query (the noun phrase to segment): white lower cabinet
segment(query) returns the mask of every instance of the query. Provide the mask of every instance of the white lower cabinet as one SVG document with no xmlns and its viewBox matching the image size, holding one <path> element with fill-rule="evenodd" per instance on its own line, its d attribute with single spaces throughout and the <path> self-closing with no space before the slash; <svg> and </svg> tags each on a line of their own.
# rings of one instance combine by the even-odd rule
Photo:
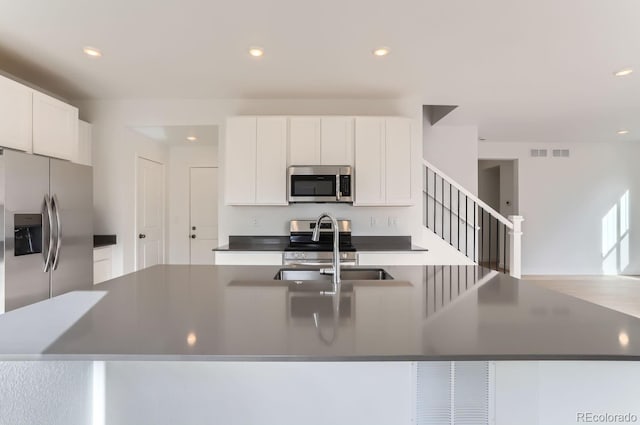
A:
<svg viewBox="0 0 640 425">
<path fill-rule="evenodd" d="M 283 265 L 283 252 L 275 251 L 215 251 L 215 265 Z"/>
<path fill-rule="evenodd" d="M 357 252 L 358 264 L 360 266 L 400 265 L 425 265 L 429 264 L 428 251 L 373 251 L 369 252 Z"/>
<path fill-rule="evenodd" d="M 113 277 L 112 268 L 113 261 L 112 246 L 106 246 L 102 247 L 94 248 L 94 270 L 93 283 L 96 284 L 109 280 Z"/>
</svg>

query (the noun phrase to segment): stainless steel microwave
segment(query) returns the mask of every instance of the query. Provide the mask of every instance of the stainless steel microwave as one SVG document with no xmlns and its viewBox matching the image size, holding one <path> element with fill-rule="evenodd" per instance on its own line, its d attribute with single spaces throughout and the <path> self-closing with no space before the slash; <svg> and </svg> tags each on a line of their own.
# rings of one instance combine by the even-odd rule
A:
<svg viewBox="0 0 640 425">
<path fill-rule="evenodd" d="M 290 166 L 288 170 L 288 201 L 292 203 L 300 202 L 313 203 L 323 203 L 327 202 L 340 203 L 353 203 L 354 193 L 354 178 L 352 166 L 326 166 Z"/>
</svg>

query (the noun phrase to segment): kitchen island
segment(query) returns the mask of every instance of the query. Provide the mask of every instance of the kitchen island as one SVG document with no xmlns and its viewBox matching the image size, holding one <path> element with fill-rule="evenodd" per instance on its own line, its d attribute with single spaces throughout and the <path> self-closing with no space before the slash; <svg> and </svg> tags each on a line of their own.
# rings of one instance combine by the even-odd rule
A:
<svg viewBox="0 0 640 425">
<path fill-rule="evenodd" d="M 640 368 L 640 354 L 640 320 L 479 267 L 453 266 L 386 266 L 355 272 L 345 267 L 340 294 L 333 294 L 328 278 L 300 268 L 284 273 L 276 266 L 193 266 L 161 265 L 98 284 L 93 291 L 73 292 L 0 316 L 0 423 L 23 424 L 194 424 L 417 425 L 437 423 L 511 424 L 543 425 L 576 423 L 576 413 L 587 411 L 639 414 L 637 403 Z"/>
<path fill-rule="evenodd" d="M 471 266 L 382 266 L 390 280 L 351 280 L 345 274 L 339 297 L 330 295 L 330 282 L 274 279 L 282 267 L 268 266 L 199 266 L 159 265 L 100 284 L 92 291 L 70 293 L 3 315 L 0 319 L 0 359 L 99 360 L 353 361 L 512 360 L 640 360 L 640 320 L 611 310 L 479 267 Z"/>
</svg>

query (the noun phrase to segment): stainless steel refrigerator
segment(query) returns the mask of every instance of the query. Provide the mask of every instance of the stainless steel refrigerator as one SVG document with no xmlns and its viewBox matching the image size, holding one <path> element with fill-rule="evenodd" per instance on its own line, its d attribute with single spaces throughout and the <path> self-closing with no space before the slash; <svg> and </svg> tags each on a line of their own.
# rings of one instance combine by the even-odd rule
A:
<svg viewBox="0 0 640 425">
<path fill-rule="evenodd" d="M 91 288 L 93 279 L 92 168 L 65 161 L 34 155 L 26 154 L 0 148 L 0 313 L 8 311 L 74 290 L 85 290 Z"/>
</svg>

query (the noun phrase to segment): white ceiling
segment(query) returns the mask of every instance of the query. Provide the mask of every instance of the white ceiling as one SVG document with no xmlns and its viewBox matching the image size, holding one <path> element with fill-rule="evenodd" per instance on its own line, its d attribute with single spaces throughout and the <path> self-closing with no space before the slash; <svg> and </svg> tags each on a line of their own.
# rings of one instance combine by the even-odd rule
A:
<svg viewBox="0 0 640 425">
<path fill-rule="evenodd" d="M 184 146 L 211 145 L 216 145 L 218 141 L 218 126 L 143 126 L 141 127 L 132 127 L 133 130 L 144 136 L 156 141 L 172 146 L 176 146 L 180 145 Z M 187 137 L 196 137 L 195 141 L 188 140 Z"/>
<path fill-rule="evenodd" d="M 489 140 L 557 142 L 574 141 L 640 140 L 640 2 L 636 0 L 326 0 L 246 0 L 224 1 L 200 0 L 0 0 L 0 68 L 69 98 L 397 98 L 416 95 L 423 103 L 461 105 L 444 123 L 479 124 L 481 136 Z M 82 46 L 98 46 L 105 56 L 96 60 L 83 55 Z M 384 58 L 372 57 L 371 50 L 378 45 L 391 46 L 392 54 Z M 264 46 L 267 55 L 257 60 L 247 55 L 248 46 Z M 637 72 L 626 78 L 613 78 L 613 71 L 634 66 Z M 622 138 L 614 133 L 623 126 L 632 133 Z"/>
</svg>

